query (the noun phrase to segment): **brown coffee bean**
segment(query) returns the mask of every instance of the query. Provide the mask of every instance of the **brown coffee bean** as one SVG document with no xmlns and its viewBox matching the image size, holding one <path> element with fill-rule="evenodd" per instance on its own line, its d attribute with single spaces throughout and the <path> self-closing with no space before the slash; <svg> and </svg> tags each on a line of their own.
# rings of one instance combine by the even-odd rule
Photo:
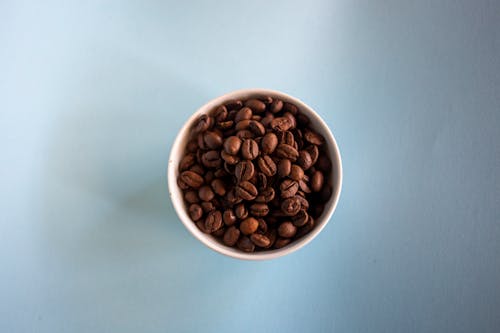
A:
<svg viewBox="0 0 500 333">
<path fill-rule="evenodd" d="M 299 153 L 298 159 L 297 160 L 297 164 L 302 167 L 303 170 L 308 170 L 312 165 L 312 159 L 308 151 L 305 150 L 301 150 Z"/>
<path fill-rule="evenodd" d="M 249 180 L 254 176 L 255 170 L 253 163 L 250 161 L 243 161 L 239 163 L 238 163 L 235 168 L 234 174 L 238 182 L 245 181 Z"/>
<path fill-rule="evenodd" d="M 264 233 L 264 234 L 269 240 L 270 241 L 268 246 L 264 247 L 266 248 L 269 248 L 273 246 L 275 242 L 277 237 L 277 233 L 275 229 L 273 229 Z"/>
<path fill-rule="evenodd" d="M 193 203 L 197 203 L 200 201 L 198 196 L 197 191 L 189 190 L 184 193 L 184 197 L 185 201 L 191 204 Z"/>
<path fill-rule="evenodd" d="M 240 237 L 237 243 L 237 247 L 241 250 L 245 252 L 254 252 L 255 248 L 255 246 L 248 236 L 244 236 L 242 237 Z"/>
<path fill-rule="evenodd" d="M 222 160 L 218 151 L 214 150 L 210 150 L 203 154 L 201 160 L 202 160 L 202 164 L 207 167 L 216 168 L 220 167 L 222 163 Z"/>
<path fill-rule="evenodd" d="M 248 129 L 250 125 L 251 119 L 244 119 L 246 120 L 242 120 L 236 123 L 235 128 L 236 132 L 237 131 L 247 130 Z"/>
<path fill-rule="evenodd" d="M 292 222 L 290 222 L 286 221 L 288 222 L 284 222 L 279 226 L 278 230 L 278 234 L 282 237 L 285 238 L 289 238 L 294 237 L 297 231 L 297 227 L 292 224 Z"/>
<path fill-rule="evenodd" d="M 299 228 L 298 229 L 296 236 L 296 238 L 299 238 L 310 232 L 314 227 L 315 225 L 314 219 L 310 216 L 309 217 L 308 222 L 303 226 Z"/>
<path fill-rule="evenodd" d="M 234 205 L 239 203 L 243 201 L 243 198 L 240 197 L 236 195 L 236 191 L 234 187 L 233 189 L 232 189 L 226 193 L 225 199 L 228 204 L 230 205 Z"/>
<path fill-rule="evenodd" d="M 241 139 L 236 136 L 231 136 L 227 138 L 226 138 L 224 142 L 224 150 L 227 154 L 234 155 L 238 154 L 239 151 L 241 146 Z"/>
<path fill-rule="evenodd" d="M 210 232 L 206 230 L 204 220 L 200 220 L 195 222 L 196 225 L 203 233 L 210 234 Z"/>
<path fill-rule="evenodd" d="M 212 189 L 216 194 L 220 196 L 224 196 L 226 193 L 226 189 L 225 184 L 223 180 L 219 178 L 220 179 L 213 179 L 210 184 L 210 185 Z"/>
<path fill-rule="evenodd" d="M 205 115 L 201 115 L 196 122 L 193 128 L 193 132 L 198 133 L 203 132 L 207 130 L 212 126 L 213 122 L 213 118 L 208 116 L 204 114 Z"/>
<path fill-rule="evenodd" d="M 181 160 L 179 164 L 179 171 L 183 171 L 187 170 L 192 166 L 195 164 L 196 160 L 195 154 L 193 154 L 191 153 L 184 156 Z"/>
<path fill-rule="evenodd" d="M 258 156 L 259 152 L 259 148 L 257 143 L 252 139 L 245 139 L 243 142 L 241 149 L 241 154 L 244 159 L 251 160 L 255 159 Z"/>
<path fill-rule="evenodd" d="M 213 236 L 218 238 L 223 237 L 224 233 L 225 235 L 225 231 L 226 231 L 224 226 L 221 227 L 221 228 L 217 230 L 212 233 Z"/>
<path fill-rule="evenodd" d="M 231 135 L 229 130 L 233 127 L 234 123 L 234 121 L 230 120 L 227 121 L 219 122 L 215 125 L 221 130 L 226 132 L 224 132 L 225 135 L 223 136 L 227 136 Z"/>
<path fill-rule="evenodd" d="M 285 102 L 283 106 L 283 111 L 285 112 L 289 112 L 294 115 L 296 115 L 298 112 L 298 107 L 291 103 Z"/>
<path fill-rule="evenodd" d="M 313 192 L 319 192 L 323 188 L 324 180 L 324 176 L 322 172 L 321 171 L 317 171 L 312 175 L 311 182 L 311 188 Z"/>
<path fill-rule="evenodd" d="M 332 194 L 332 187 L 328 185 L 325 184 L 320 192 L 320 199 L 322 203 L 323 203 L 327 202 L 330 198 Z"/>
<path fill-rule="evenodd" d="M 265 189 L 268 185 L 268 181 L 266 175 L 261 172 L 260 171 L 257 175 L 256 179 L 257 183 L 258 189 L 261 190 Z"/>
<path fill-rule="evenodd" d="M 177 183 L 180 189 L 185 190 L 189 189 L 190 188 L 189 185 L 187 185 L 180 177 L 177 179 Z"/>
<path fill-rule="evenodd" d="M 201 165 L 197 164 L 196 164 L 189 168 L 189 171 L 192 171 L 200 175 L 204 175 L 205 174 L 205 170 Z"/>
<path fill-rule="evenodd" d="M 198 195 L 201 200 L 205 201 L 209 201 L 213 199 L 214 197 L 214 193 L 211 188 L 207 185 L 203 185 L 205 186 L 200 187 L 198 191 Z"/>
<path fill-rule="evenodd" d="M 271 114 L 266 114 L 261 120 L 262 125 L 266 128 L 269 127 L 269 126 L 271 122 L 274 118 L 275 117 Z"/>
<path fill-rule="evenodd" d="M 193 221 L 197 221 L 201 219 L 203 215 L 203 210 L 201 206 L 197 204 L 191 204 L 188 210 L 190 217 Z"/>
<path fill-rule="evenodd" d="M 206 131 L 203 136 L 203 139 L 206 147 L 210 149 L 215 149 L 219 148 L 222 144 L 223 140 L 221 135 L 216 132 L 212 131 Z"/>
<path fill-rule="evenodd" d="M 301 209 L 296 215 L 291 218 L 293 225 L 297 227 L 300 227 L 304 225 L 308 222 L 309 217 L 306 210 L 305 209 Z"/>
<path fill-rule="evenodd" d="M 253 233 L 257 230 L 259 225 L 258 220 L 252 217 L 249 217 L 245 219 L 240 223 L 240 228 L 241 232 L 245 235 L 249 235 Z"/>
<path fill-rule="evenodd" d="M 302 206 L 300 201 L 297 196 L 293 196 L 295 197 L 288 198 L 284 200 L 281 204 L 281 210 L 285 215 L 289 216 L 293 216 L 297 214 L 300 210 Z"/>
<path fill-rule="evenodd" d="M 281 197 L 284 198 L 289 198 L 293 197 L 296 193 L 299 187 L 298 183 L 296 181 L 289 179 L 285 179 L 280 185 Z"/>
<path fill-rule="evenodd" d="M 213 116 L 216 123 L 219 123 L 223 121 L 227 118 L 228 112 L 227 108 L 223 105 L 221 105 L 217 107 L 213 113 Z"/>
<path fill-rule="evenodd" d="M 315 145 L 310 145 L 305 149 L 309 154 L 311 158 L 311 164 L 313 165 L 317 162 L 319 155 L 319 151 L 317 146 Z M 300 158 L 300 153 L 299 156 Z"/>
<path fill-rule="evenodd" d="M 293 115 L 289 112 L 285 112 L 283 115 L 283 117 L 288 118 L 290 122 L 290 129 L 295 129 L 297 124 L 295 116 Z"/>
<path fill-rule="evenodd" d="M 320 155 L 317 162 L 317 168 L 326 173 L 331 169 L 332 165 L 330 159 L 325 155 Z"/>
<path fill-rule="evenodd" d="M 263 189 L 256 198 L 255 201 L 259 203 L 267 203 L 273 200 L 275 196 L 275 192 L 273 188 L 272 187 L 268 187 L 264 189 Z"/>
<path fill-rule="evenodd" d="M 321 135 L 311 130 L 306 128 L 304 131 L 303 136 L 304 134 L 304 139 L 308 142 L 314 145 L 322 145 L 325 141 L 324 137 Z"/>
<path fill-rule="evenodd" d="M 237 137 L 243 140 L 244 139 L 251 139 L 255 137 L 254 133 L 249 130 L 239 130 L 236 134 Z"/>
<path fill-rule="evenodd" d="M 260 97 L 259 100 L 260 100 L 267 105 L 270 105 L 273 101 L 274 99 L 270 96 L 263 96 L 265 97 Z"/>
<path fill-rule="evenodd" d="M 283 177 L 287 177 L 291 172 L 291 166 L 292 164 L 290 160 L 288 159 L 282 159 L 278 164 L 278 175 L 283 178 Z"/>
<path fill-rule="evenodd" d="M 268 231 L 268 227 L 266 221 L 262 218 L 258 218 L 259 226 L 257 232 L 262 233 L 266 233 Z"/>
<path fill-rule="evenodd" d="M 225 171 L 229 174 L 233 174 L 235 169 L 235 165 L 227 163 L 228 162 L 224 162 L 223 165 Z"/>
<path fill-rule="evenodd" d="M 186 147 L 187 152 L 191 153 L 195 153 L 197 151 L 198 147 L 197 141 L 196 140 L 193 140 L 189 141 Z"/>
<path fill-rule="evenodd" d="M 199 188 L 204 182 L 204 181 L 203 177 L 196 173 L 192 171 L 183 171 L 180 176 L 180 180 L 182 181 L 189 186 L 193 188 Z"/>
<path fill-rule="evenodd" d="M 276 148 L 278 143 L 278 139 L 275 133 L 270 132 L 270 133 L 265 134 L 261 141 L 262 153 L 265 154 L 272 154 Z"/>
<path fill-rule="evenodd" d="M 272 159 L 272 158 L 267 155 L 258 158 L 257 162 L 259 167 L 259 168 L 265 176 L 270 177 L 274 176 L 276 173 L 277 169 L 276 165 Z"/>
<path fill-rule="evenodd" d="M 223 241 L 225 245 L 233 247 L 237 242 L 239 238 L 240 234 L 240 230 L 234 226 L 230 226 L 225 232 L 223 237 Z"/>
<path fill-rule="evenodd" d="M 299 152 L 292 146 L 285 144 L 279 144 L 276 149 L 276 155 L 281 158 L 288 159 L 292 161 L 296 161 L 298 156 L 299 156 Z"/>
<path fill-rule="evenodd" d="M 307 194 L 311 193 L 312 192 L 307 182 L 303 179 L 298 182 L 300 190 Z"/>
<path fill-rule="evenodd" d="M 284 247 L 290 243 L 291 241 L 291 239 L 289 238 L 279 238 L 275 241 L 274 246 L 274 248 L 279 249 Z"/>
<path fill-rule="evenodd" d="M 231 209 L 226 209 L 223 214 L 223 222 L 228 226 L 234 225 L 236 223 L 237 219 L 237 218 L 233 210 Z"/>
<path fill-rule="evenodd" d="M 243 120 L 249 120 L 251 119 L 253 114 L 252 110 L 248 107 L 242 107 L 236 114 L 234 120 L 237 123 Z"/>
<path fill-rule="evenodd" d="M 309 201 L 305 198 L 301 196 L 297 195 L 294 197 L 300 202 L 302 209 L 308 210 L 309 208 Z"/>
<path fill-rule="evenodd" d="M 214 211 L 209 212 L 205 220 L 205 229 L 211 233 L 215 232 L 216 231 L 221 228 L 223 224 L 221 211 L 216 210 Z"/>
<path fill-rule="evenodd" d="M 295 139 L 293 133 L 289 131 L 284 131 L 286 132 L 279 132 L 279 143 L 288 144 L 286 145 L 294 146 L 295 144 Z"/>
<path fill-rule="evenodd" d="M 205 183 L 209 183 L 213 180 L 215 176 L 214 177 L 214 172 L 211 170 L 209 170 L 205 173 L 204 177 Z"/>
<path fill-rule="evenodd" d="M 215 210 L 216 208 L 212 201 L 202 201 L 200 204 L 202 208 L 205 213 L 208 213 Z"/>
<path fill-rule="evenodd" d="M 296 115 L 296 118 L 298 123 L 301 127 L 305 127 L 309 125 L 310 121 L 310 119 L 305 115 L 300 113 Z"/>
<path fill-rule="evenodd" d="M 251 183 L 247 181 L 242 181 L 235 189 L 235 194 L 239 197 L 245 200 L 251 200 L 255 199 L 258 193 L 258 192 L 255 186 Z"/>
<path fill-rule="evenodd" d="M 257 113 L 261 113 L 265 111 L 266 107 L 265 103 L 257 99 L 250 99 L 245 102 L 245 106 L 246 106 L 252 109 L 253 112 Z"/>
<path fill-rule="evenodd" d="M 270 126 L 273 130 L 278 131 L 286 131 L 292 128 L 292 124 L 293 125 L 289 118 L 285 117 L 276 117 L 271 121 Z"/>
<path fill-rule="evenodd" d="M 266 133 L 265 130 L 265 129 L 261 122 L 256 120 L 252 120 L 251 122 L 250 120 L 249 129 L 257 136 L 262 136 Z"/>
<path fill-rule="evenodd" d="M 247 209 L 243 203 L 239 203 L 241 204 L 237 204 L 234 209 L 235 214 L 238 219 L 243 219 L 247 218 L 249 213 Z"/>
<path fill-rule="evenodd" d="M 270 111 L 273 113 L 277 113 L 281 111 L 283 107 L 283 102 L 281 100 L 275 99 L 272 103 L 270 107 Z"/>
<path fill-rule="evenodd" d="M 222 159 L 227 163 L 231 165 L 233 165 L 237 164 L 240 160 L 240 158 L 236 155 L 232 155 L 228 154 L 224 149 L 220 154 Z"/>
<path fill-rule="evenodd" d="M 249 207 L 250 213 L 251 214 L 254 216 L 260 217 L 265 216 L 269 213 L 269 208 L 267 204 L 263 203 L 257 203 L 253 204 Z"/>
<path fill-rule="evenodd" d="M 304 176 L 304 172 L 300 166 L 293 164 L 291 167 L 290 178 L 296 181 L 298 181 L 302 180 Z"/>
<path fill-rule="evenodd" d="M 217 178 L 222 178 L 228 176 L 227 172 L 223 169 L 218 169 L 214 171 L 214 177 Z"/>
<path fill-rule="evenodd" d="M 255 233 L 250 236 L 251 241 L 256 245 L 260 247 L 264 247 L 264 248 L 269 246 L 270 242 L 269 238 L 262 234 Z"/>
<path fill-rule="evenodd" d="M 226 108 L 229 110 L 240 109 L 243 105 L 242 101 L 240 100 L 230 100 L 225 103 Z"/>
</svg>

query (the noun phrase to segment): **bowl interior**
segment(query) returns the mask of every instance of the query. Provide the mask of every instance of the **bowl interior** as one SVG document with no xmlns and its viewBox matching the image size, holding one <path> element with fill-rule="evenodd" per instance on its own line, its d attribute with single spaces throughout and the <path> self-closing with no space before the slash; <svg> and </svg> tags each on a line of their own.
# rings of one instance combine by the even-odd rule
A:
<svg viewBox="0 0 500 333">
<path fill-rule="evenodd" d="M 325 227 L 333 213 L 339 198 L 342 184 L 342 167 L 340 153 L 334 137 L 326 124 L 311 108 L 301 101 L 281 92 L 264 89 L 246 89 L 229 93 L 212 100 L 197 110 L 186 122 L 178 134 L 171 149 L 168 168 L 169 193 L 176 213 L 189 231 L 199 240 L 211 249 L 234 258 L 252 260 L 272 259 L 295 251 L 310 242 Z M 315 220 L 316 224 L 313 230 L 301 238 L 280 249 L 250 253 L 245 253 L 235 248 L 225 246 L 212 236 L 201 232 L 189 216 L 183 198 L 182 190 L 177 186 L 177 178 L 179 174 L 178 166 L 188 140 L 190 130 L 193 124 L 199 116 L 209 112 L 219 105 L 231 99 L 247 99 L 253 97 L 262 97 L 270 96 L 296 105 L 302 113 L 309 117 L 311 122 L 310 126 L 316 131 L 324 136 L 332 164 L 332 173 L 328 181 L 332 186 L 332 194 L 321 216 Z"/>
</svg>

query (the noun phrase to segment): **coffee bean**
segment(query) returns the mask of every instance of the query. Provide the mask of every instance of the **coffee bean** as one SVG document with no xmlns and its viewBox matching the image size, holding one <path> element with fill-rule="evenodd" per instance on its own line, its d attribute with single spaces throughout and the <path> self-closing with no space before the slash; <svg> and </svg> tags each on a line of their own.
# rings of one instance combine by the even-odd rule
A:
<svg viewBox="0 0 500 333">
<path fill-rule="evenodd" d="M 221 135 L 213 131 L 206 131 L 203 136 L 203 138 L 205 145 L 208 149 L 215 149 L 219 148 L 222 144 L 223 140 Z"/>
<path fill-rule="evenodd" d="M 228 176 L 227 172 L 223 169 L 218 169 L 214 171 L 214 177 L 217 178 L 221 178 L 226 177 Z"/>
<path fill-rule="evenodd" d="M 237 164 L 240 160 L 240 158 L 239 157 L 235 155 L 231 155 L 229 154 L 224 150 L 222 151 L 221 152 L 221 156 L 223 160 L 227 163 L 231 165 L 233 165 Z"/>
<path fill-rule="evenodd" d="M 312 165 L 312 159 L 309 153 L 305 150 L 301 150 L 299 153 L 297 161 L 297 164 L 302 167 L 303 170 L 305 170 L 309 169 Z"/>
<path fill-rule="evenodd" d="M 285 102 L 283 106 L 283 111 L 285 112 L 289 112 L 294 115 L 296 115 L 298 112 L 298 107 L 291 103 Z"/>
<path fill-rule="evenodd" d="M 255 233 L 250 236 L 251 241 L 256 245 L 260 247 L 264 247 L 264 248 L 269 246 L 270 242 L 269 238 L 262 234 Z"/>
<path fill-rule="evenodd" d="M 229 130 L 233 127 L 234 123 L 234 121 L 230 120 L 227 121 L 219 122 L 215 125 L 221 130 L 224 131 L 225 136 L 231 135 L 228 130 Z"/>
<path fill-rule="evenodd" d="M 272 159 L 272 158 L 267 155 L 258 158 L 257 162 L 259 167 L 259 168 L 265 176 L 270 177 L 274 176 L 276 173 L 277 169 L 276 165 Z"/>
<path fill-rule="evenodd" d="M 304 176 L 304 172 L 300 166 L 293 164 L 291 167 L 290 178 L 296 181 L 298 181 L 302 180 Z"/>
<path fill-rule="evenodd" d="M 294 197 L 288 198 L 283 201 L 281 205 L 281 210 L 285 215 L 289 216 L 293 216 L 297 214 L 300 210 L 302 206 L 300 201 L 295 195 Z"/>
<path fill-rule="evenodd" d="M 266 216 L 269 212 L 269 208 L 267 204 L 263 203 L 256 203 L 254 204 L 253 204 L 249 207 L 250 213 L 251 214 L 254 216 L 263 217 L 261 216 Z"/>
<path fill-rule="evenodd" d="M 317 133 L 308 129 L 305 129 L 304 132 L 304 139 L 308 142 L 314 145 L 322 145 L 325 141 L 324 137 Z"/>
<path fill-rule="evenodd" d="M 320 155 L 317 162 L 317 168 L 324 172 L 328 172 L 331 168 L 331 162 L 329 158 L 325 155 Z"/>
<path fill-rule="evenodd" d="M 251 120 L 249 126 L 250 131 L 252 131 L 255 135 L 259 136 L 263 136 L 266 132 L 265 133 L 265 129 L 261 122 L 255 120 Z"/>
<path fill-rule="evenodd" d="M 265 103 L 257 99 L 250 99 L 245 102 L 245 106 L 246 106 L 252 109 L 252 111 L 256 113 L 260 113 L 265 111 L 266 107 Z"/>
<path fill-rule="evenodd" d="M 298 229 L 296 236 L 296 238 L 299 238 L 310 232 L 314 227 L 315 223 L 313 218 L 310 215 L 308 221 L 304 226 L 303 226 L 299 228 Z"/>
<path fill-rule="evenodd" d="M 236 131 L 239 131 L 248 129 L 252 120 L 250 119 L 244 119 L 246 120 L 242 120 L 236 123 L 235 128 Z"/>
<path fill-rule="evenodd" d="M 292 128 L 292 124 L 293 125 L 289 118 L 285 117 L 277 117 L 272 120 L 270 124 L 271 128 L 276 131 L 286 131 Z"/>
<path fill-rule="evenodd" d="M 291 218 L 293 225 L 297 227 L 300 227 L 304 225 L 308 222 L 309 217 L 306 210 L 305 209 L 301 209 L 296 215 Z"/>
<path fill-rule="evenodd" d="M 276 149 L 276 153 L 278 157 L 291 160 L 292 162 L 296 161 L 298 156 L 299 156 L 299 152 L 292 146 L 285 144 L 279 144 Z"/>
<path fill-rule="evenodd" d="M 269 105 L 275 100 L 270 96 L 263 96 L 265 97 L 260 97 L 259 100 L 261 100 L 264 104 Z"/>
<path fill-rule="evenodd" d="M 223 239 L 224 244 L 228 246 L 234 246 L 237 242 L 239 238 L 240 234 L 240 230 L 237 228 L 233 226 L 232 226 L 228 228 L 227 229 L 224 234 Z"/>
<path fill-rule="evenodd" d="M 268 187 L 264 189 L 263 189 L 256 198 L 255 201 L 259 203 L 267 203 L 273 200 L 275 195 L 275 192 L 273 188 L 272 187 Z"/>
<path fill-rule="evenodd" d="M 243 140 L 244 139 L 251 139 L 255 137 L 254 133 L 249 130 L 239 130 L 236 134 L 237 137 Z"/>
<path fill-rule="evenodd" d="M 205 229 L 211 233 L 221 228 L 223 224 L 221 211 L 216 210 L 214 211 L 209 212 L 205 220 Z"/>
<path fill-rule="evenodd" d="M 229 174 L 233 174 L 235 169 L 235 165 L 233 164 L 229 164 L 231 163 L 224 162 L 223 165 L 225 171 Z"/>
<path fill-rule="evenodd" d="M 213 114 L 214 119 L 216 123 L 219 123 L 223 121 L 227 118 L 228 112 L 227 108 L 223 105 L 221 105 L 217 107 Z"/>
<path fill-rule="evenodd" d="M 262 233 L 266 233 L 268 231 L 268 227 L 266 221 L 262 218 L 258 218 L 259 226 L 257 232 Z"/>
<path fill-rule="evenodd" d="M 235 189 L 235 194 L 245 200 L 253 200 L 257 196 L 258 192 L 255 186 L 251 183 L 247 181 L 242 181 Z"/>
<path fill-rule="evenodd" d="M 284 222 L 279 226 L 278 231 L 278 233 L 281 237 L 286 238 L 290 238 L 296 235 L 297 229 L 292 223 L 293 222 Z"/>
<path fill-rule="evenodd" d="M 233 210 L 231 209 L 226 209 L 223 214 L 223 222 L 228 226 L 234 225 L 236 223 L 237 219 L 237 218 Z"/>
<path fill-rule="evenodd" d="M 239 203 L 241 204 L 237 204 L 234 209 L 235 214 L 238 219 L 243 219 L 247 218 L 249 213 L 247 209 L 243 203 Z"/>
<path fill-rule="evenodd" d="M 224 150 L 227 154 L 234 155 L 238 154 L 239 151 L 241 146 L 241 139 L 236 136 L 231 136 L 224 140 Z"/>
<path fill-rule="evenodd" d="M 180 189 L 184 190 L 188 190 L 190 188 L 189 185 L 187 185 L 180 177 L 177 179 L 177 183 Z"/>
<path fill-rule="evenodd" d="M 261 141 L 262 153 L 265 154 L 272 154 L 277 146 L 278 142 L 278 140 L 277 135 L 271 132 L 266 134 L 265 134 Z"/>
<path fill-rule="evenodd" d="M 226 192 L 225 184 L 223 180 L 219 178 L 220 179 L 213 179 L 210 184 L 211 188 L 212 188 L 213 192 L 219 196 L 224 196 Z"/>
<path fill-rule="evenodd" d="M 241 153 L 243 158 L 248 160 L 252 160 L 256 158 L 258 156 L 259 152 L 259 148 L 257 143 L 252 139 L 245 139 L 243 142 L 241 149 Z"/>
<path fill-rule="evenodd" d="M 330 198 L 332 194 L 332 187 L 325 184 L 320 192 L 320 199 L 322 203 L 323 203 L 327 202 Z"/>
<path fill-rule="evenodd" d="M 212 126 L 213 122 L 213 118 L 206 115 L 201 115 L 198 119 L 193 129 L 193 132 L 198 133 L 203 132 L 207 130 Z"/>
<path fill-rule="evenodd" d="M 229 110 L 240 109 L 243 105 L 242 101 L 240 100 L 230 100 L 225 103 L 226 108 Z"/>
<path fill-rule="evenodd" d="M 184 193 L 184 197 L 185 201 L 191 204 L 193 203 L 197 203 L 200 201 L 198 196 L 197 191 L 189 190 Z"/>
<path fill-rule="evenodd" d="M 290 243 L 291 241 L 291 239 L 289 238 L 279 238 L 275 241 L 274 246 L 274 248 L 279 249 L 284 247 Z"/>
<path fill-rule="evenodd" d="M 237 243 L 237 247 L 241 250 L 245 252 L 254 252 L 255 248 L 255 246 L 248 236 L 243 236 L 242 238 L 241 236 Z"/>
<path fill-rule="evenodd" d="M 289 119 L 290 123 L 290 129 L 295 129 L 297 124 L 295 116 L 293 115 L 289 112 L 285 112 L 282 116 L 288 119 Z"/>
<path fill-rule="evenodd" d="M 233 189 L 232 189 L 226 193 L 225 199 L 229 205 L 233 206 L 243 201 L 243 198 L 239 197 L 236 193 L 236 191 L 234 187 Z"/>
<path fill-rule="evenodd" d="M 187 143 L 186 150 L 189 153 L 195 153 L 197 151 L 198 147 L 197 141 L 196 140 L 192 140 Z"/>
<path fill-rule="evenodd" d="M 284 198 L 288 198 L 293 197 L 296 193 L 299 187 L 298 183 L 296 181 L 289 179 L 285 179 L 280 185 L 281 197 Z"/>
<path fill-rule="evenodd" d="M 202 185 L 204 181 L 203 177 L 196 173 L 192 171 L 185 171 L 181 173 L 180 178 L 184 183 L 193 188 L 198 188 Z"/>
<path fill-rule="evenodd" d="M 179 164 L 179 170 L 182 171 L 188 170 L 191 166 L 195 164 L 196 160 L 195 154 L 193 154 L 191 153 L 184 156 L 181 160 Z"/>
<path fill-rule="evenodd" d="M 283 102 L 280 100 L 275 99 L 272 103 L 270 107 L 270 111 L 273 113 L 277 113 L 281 111 L 283 107 Z"/>
<path fill-rule="evenodd" d="M 189 171 L 192 171 L 200 175 L 201 175 L 205 174 L 205 170 L 201 165 L 197 164 L 194 165 L 189 168 Z"/>
<path fill-rule="evenodd" d="M 253 163 L 250 161 L 242 161 L 236 165 L 234 173 L 238 182 L 245 181 L 249 180 L 254 176 L 255 170 Z"/>
<path fill-rule="evenodd" d="M 302 208 L 306 210 L 310 209 L 309 208 L 309 201 L 305 198 L 301 196 L 297 195 L 295 197 L 300 203 Z"/>
<path fill-rule="evenodd" d="M 318 192 L 322 189 L 324 182 L 324 176 L 322 172 L 321 171 L 317 171 L 312 175 L 311 182 L 311 188 L 313 192 Z"/>
<path fill-rule="evenodd" d="M 310 145 L 305 149 L 309 154 L 311 158 L 311 164 L 313 165 L 317 162 L 319 155 L 319 151 L 317 146 L 315 145 Z M 299 152 L 299 156 L 300 158 L 300 154 Z"/>
<path fill-rule="evenodd" d="M 217 168 L 221 166 L 222 162 L 222 160 L 220 156 L 219 151 L 215 150 L 210 150 L 203 154 L 201 159 L 204 166 L 213 168 Z"/>
<path fill-rule="evenodd" d="M 283 177 L 287 177 L 291 172 L 291 166 L 292 164 L 290 160 L 288 159 L 282 159 L 278 164 L 278 175 L 283 178 Z"/>
<path fill-rule="evenodd" d="M 266 114 L 261 120 L 262 125 L 266 128 L 269 127 L 269 126 L 271 122 L 274 118 L 273 114 L 267 113 Z"/>
<path fill-rule="evenodd" d="M 286 132 L 279 132 L 279 142 L 285 144 L 292 146 L 296 145 L 295 144 L 295 139 L 293 133 L 289 131 L 284 131 Z"/>
<path fill-rule="evenodd" d="M 190 216 L 193 221 L 197 221 L 202 218 L 203 214 L 203 210 L 201 206 L 197 204 L 191 204 L 188 209 L 189 213 Z"/>
<path fill-rule="evenodd" d="M 212 201 L 202 201 L 200 204 L 202 208 L 205 213 L 208 213 L 215 210 L 216 208 Z"/>
<path fill-rule="evenodd" d="M 266 175 L 261 172 L 259 172 L 256 179 L 257 181 L 257 185 L 259 190 L 263 190 L 263 189 L 267 188 L 268 184 L 268 181 Z"/>
<path fill-rule="evenodd" d="M 258 220 L 252 217 L 249 217 L 245 219 L 240 223 L 240 228 L 241 232 L 245 235 L 249 235 L 253 233 L 257 230 L 259 225 Z"/>
<path fill-rule="evenodd" d="M 215 195 L 210 186 L 205 185 L 201 187 L 200 187 L 198 191 L 198 195 L 201 200 L 205 201 L 209 201 L 213 199 Z"/>
<path fill-rule="evenodd" d="M 214 174 L 213 170 L 209 170 L 205 173 L 204 177 L 205 183 L 210 183 L 214 178 L 215 177 Z"/>
<path fill-rule="evenodd" d="M 200 220 L 195 222 L 196 226 L 204 233 L 209 234 L 211 233 L 207 230 L 206 230 L 204 221 L 202 220 Z"/>
<path fill-rule="evenodd" d="M 221 228 L 217 230 L 212 233 L 213 236 L 218 238 L 223 237 L 224 233 L 225 235 L 225 231 L 226 231 L 224 226 L 221 227 Z"/>
<path fill-rule="evenodd" d="M 303 179 L 298 182 L 299 183 L 299 187 L 304 193 L 308 194 L 312 192 L 309 186 L 305 180 Z"/>
</svg>

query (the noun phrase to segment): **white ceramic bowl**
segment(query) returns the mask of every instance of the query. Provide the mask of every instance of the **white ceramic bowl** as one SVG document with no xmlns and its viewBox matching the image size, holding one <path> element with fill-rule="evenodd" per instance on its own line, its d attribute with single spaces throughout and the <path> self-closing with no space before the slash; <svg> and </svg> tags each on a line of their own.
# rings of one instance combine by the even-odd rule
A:
<svg viewBox="0 0 500 333">
<path fill-rule="evenodd" d="M 289 254 L 303 247 L 315 238 L 325 227 L 332 215 L 336 207 L 342 187 L 342 168 L 340 152 L 334 137 L 326 124 L 313 109 L 301 101 L 282 92 L 265 89 L 244 89 L 225 94 L 208 102 L 196 111 L 186 122 L 179 132 L 171 149 L 168 168 L 168 176 L 169 192 L 173 205 L 178 216 L 190 233 L 206 246 L 220 253 L 234 258 L 246 260 L 262 260 L 275 258 Z M 209 112 L 219 105 L 233 99 L 246 99 L 261 96 L 270 96 L 296 105 L 302 113 L 310 118 L 310 126 L 325 137 L 332 164 L 332 172 L 331 177 L 328 181 L 332 184 L 332 194 L 330 200 L 325 204 L 325 208 L 321 216 L 315 219 L 316 224 L 312 231 L 301 238 L 280 249 L 249 253 L 243 252 L 236 248 L 225 246 L 212 236 L 202 232 L 189 217 L 181 189 L 177 186 L 178 168 L 180 160 L 183 156 L 191 127 L 197 118 L 201 115 Z"/>
</svg>

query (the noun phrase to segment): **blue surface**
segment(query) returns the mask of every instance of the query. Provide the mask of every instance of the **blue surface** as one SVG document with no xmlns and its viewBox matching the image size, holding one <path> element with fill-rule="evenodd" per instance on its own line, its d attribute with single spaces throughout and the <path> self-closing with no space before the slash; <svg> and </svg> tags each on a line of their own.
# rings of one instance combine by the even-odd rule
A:
<svg viewBox="0 0 500 333">
<path fill-rule="evenodd" d="M 500 332 L 500 3 L 496 1 L 414 1 L 202 2 L 47 2 L 1 1 L 0 6 L 0 268 L 0 332 Z M 213 253 L 189 235 L 175 216 L 167 195 L 166 170 L 169 148 L 180 126 L 198 106 L 223 93 L 244 87 L 263 87 L 281 90 L 304 100 L 320 113 L 333 130 L 343 155 L 345 185 L 333 220 L 314 242 L 295 254 L 269 262 L 241 262 Z"/>
</svg>

